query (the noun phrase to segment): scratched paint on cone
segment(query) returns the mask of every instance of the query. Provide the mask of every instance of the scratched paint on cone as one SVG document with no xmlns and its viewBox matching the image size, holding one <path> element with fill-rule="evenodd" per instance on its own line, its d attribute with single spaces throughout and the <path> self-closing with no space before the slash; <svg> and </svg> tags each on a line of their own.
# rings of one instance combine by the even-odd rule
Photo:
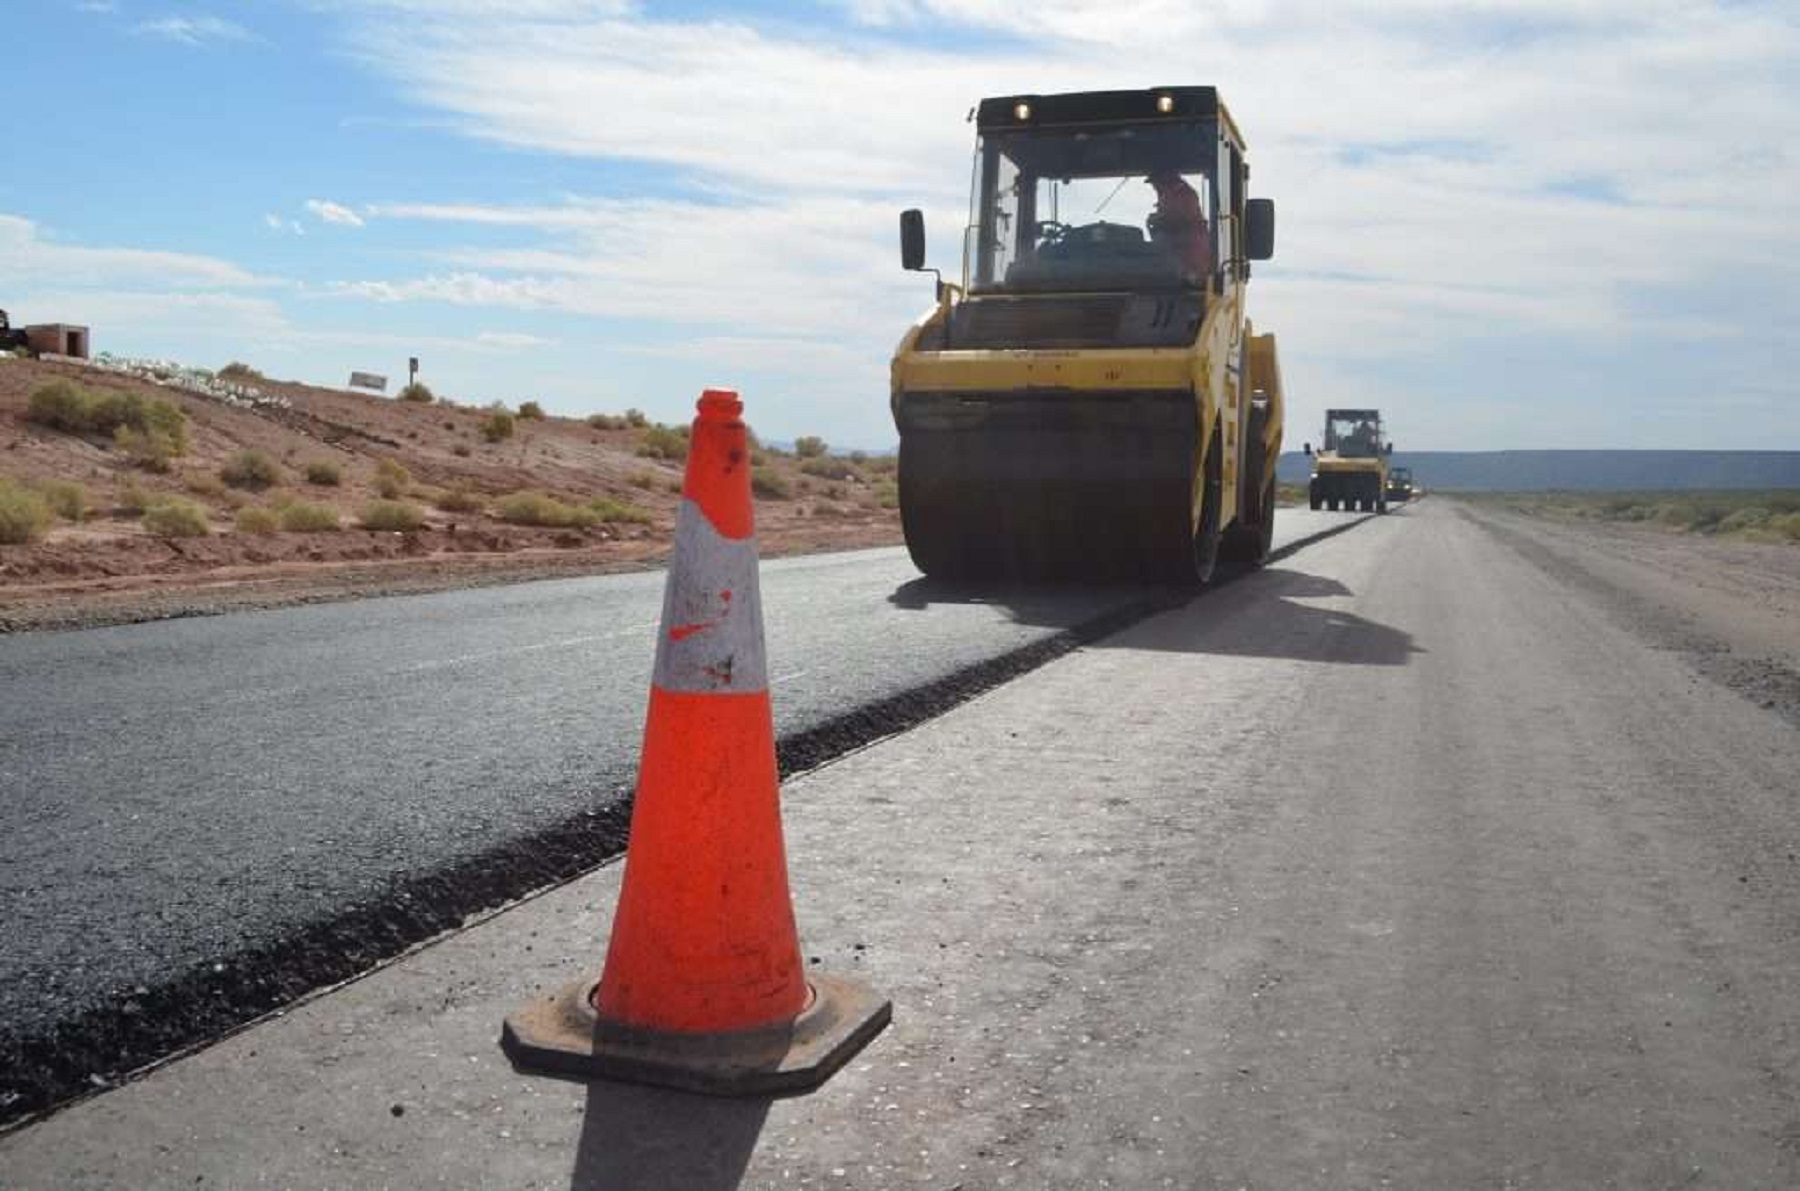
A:
<svg viewBox="0 0 1800 1191">
<path fill-rule="evenodd" d="M 672 692 L 711 693 L 747 692 L 767 689 L 767 679 L 757 553 L 754 539 L 732 538 L 720 533 L 696 502 L 684 499 L 678 511 L 674 548 L 664 600 L 663 623 L 671 627 L 660 637 L 654 676 L 655 685 Z"/>
</svg>

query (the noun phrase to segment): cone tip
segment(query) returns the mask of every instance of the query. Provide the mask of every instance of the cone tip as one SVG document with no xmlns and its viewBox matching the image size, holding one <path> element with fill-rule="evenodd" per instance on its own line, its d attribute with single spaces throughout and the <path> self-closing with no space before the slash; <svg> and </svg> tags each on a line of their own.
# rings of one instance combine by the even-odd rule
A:
<svg viewBox="0 0 1800 1191">
<path fill-rule="evenodd" d="M 721 388 L 706 388 L 696 404 L 699 417 L 702 421 L 735 422 L 741 418 L 743 405 L 736 390 Z"/>
</svg>

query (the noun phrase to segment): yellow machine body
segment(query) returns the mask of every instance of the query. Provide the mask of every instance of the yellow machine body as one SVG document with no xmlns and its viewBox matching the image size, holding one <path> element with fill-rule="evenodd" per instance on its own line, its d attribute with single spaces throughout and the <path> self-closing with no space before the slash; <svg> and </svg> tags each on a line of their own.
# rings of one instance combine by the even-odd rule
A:
<svg viewBox="0 0 1800 1191">
<path fill-rule="evenodd" d="M 1249 262 L 1242 141 L 1210 88 L 1176 89 L 1197 133 L 1218 138 L 1216 159 L 1180 140 L 1180 152 L 1231 175 L 1224 185 L 1194 169 L 1213 202 L 1216 266 L 1204 276 L 1167 274 L 1153 244 L 1122 223 L 1063 228 L 1060 237 L 1020 245 L 1007 279 L 1029 272 L 1035 287 L 1004 284 L 972 259 L 961 286 L 940 284 L 938 302 L 902 337 L 891 367 L 891 408 L 901 435 L 901 509 L 909 547 L 922 570 L 939 577 L 1151 577 L 1204 582 L 1217 556 L 1259 562 L 1267 553 L 1274 512 L 1274 480 L 1284 424 L 1284 403 L 1273 335 L 1256 335 L 1245 313 Z M 1078 171 L 1083 136 L 1155 125 L 1160 91 L 986 100 L 980 110 L 1003 127 L 1021 109 L 1054 109 L 1019 149 L 1019 190 L 1033 184 L 1033 156 Z M 980 177 L 998 156 L 990 146 L 979 174 L 971 241 L 993 242 L 1003 226 L 983 208 Z M 1144 180 L 1127 171 L 1118 185 Z"/>
</svg>

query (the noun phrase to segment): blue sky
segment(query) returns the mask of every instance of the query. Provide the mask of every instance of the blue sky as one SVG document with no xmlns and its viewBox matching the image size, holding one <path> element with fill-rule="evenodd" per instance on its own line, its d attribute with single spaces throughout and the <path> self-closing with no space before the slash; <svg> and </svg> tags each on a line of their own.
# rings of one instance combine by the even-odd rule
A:
<svg viewBox="0 0 1800 1191">
<path fill-rule="evenodd" d="M 595 0 L 268 0 L 244 5 L 13 0 L 0 103 L 18 128 L 0 172 L 0 303 L 22 320 L 90 322 L 98 349 L 212 365 L 242 358 L 274 375 L 339 384 L 353 368 L 399 376 L 413 354 L 436 389 L 470 401 L 537 399 L 566 414 L 636 407 L 679 420 L 704 384 L 737 385 L 763 434 L 819 433 L 842 445 L 887 446 L 886 366 L 893 343 L 929 298 L 929 283 L 899 272 L 894 227 L 901 206 L 927 209 L 936 263 L 951 271 L 966 207 L 971 105 L 985 93 L 1217 83 L 1250 140 L 1254 189 L 1279 205 L 1277 257 L 1253 283 L 1252 317 L 1279 335 L 1295 440 L 1311 435 L 1325 405 L 1383 405 L 1399 440 L 1411 448 L 1632 447 L 1800 448 L 1800 230 L 1791 214 L 1800 183 L 1800 31 L 1792 4 L 1587 0 L 1399 0 L 1379 5 L 1170 0 L 820 0 L 758 7 Z"/>
</svg>

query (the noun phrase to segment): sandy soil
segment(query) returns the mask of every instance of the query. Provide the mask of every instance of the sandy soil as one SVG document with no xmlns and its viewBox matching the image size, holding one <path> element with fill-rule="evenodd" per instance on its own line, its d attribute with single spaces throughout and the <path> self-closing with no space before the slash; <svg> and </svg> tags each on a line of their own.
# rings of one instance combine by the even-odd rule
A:
<svg viewBox="0 0 1800 1191">
<path fill-rule="evenodd" d="M 598 430 L 577 419 L 520 420 L 514 440 L 492 445 L 478 431 L 486 410 L 458 404 L 415 404 L 280 382 L 258 382 L 261 392 L 286 399 L 286 406 L 250 407 L 68 362 L 0 362 L 0 478 L 31 484 L 58 478 L 83 484 L 97 512 L 82 524 L 60 523 L 38 544 L 0 547 L 0 631 L 93 625 L 330 599 L 617 570 L 654 564 L 666 552 L 680 483 L 680 464 L 641 456 L 642 430 Z M 800 460 L 770 452 L 764 464 L 789 482 L 793 499 L 758 501 L 759 543 L 766 556 L 901 542 L 897 511 L 880 506 L 891 460 L 850 468 L 841 479 L 802 474 Z M 29 424 L 24 417 L 32 390 L 60 376 L 92 391 L 131 392 L 175 402 L 188 414 L 192 447 L 165 476 L 137 469 L 108 443 Z M 511 526 L 489 515 L 439 511 L 431 500 L 451 488 L 490 498 L 530 488 L 577 502 L 605 495 L 650 513 L 650 524 L 612 524 L 577 530 Z M 118 492 L 133 483 L 155 498 L 180 497 L 202 505 L 214 531 L 206 538 L 158 539 L 116 508 Z M 353 528 L 358 511 L 375 497 L 376 467 L 387 458 L 399 461 L 413 478 L 406 498 L 426 510 L 425 528 L 405 535 Z M 347 527 L 337 532 L 256 535 L 237 532 L 232 523 L 239 508 L 268 503 L 285 496 L 333 506 Z M 259 449 L 282 464 L 283 483 L 270 491 L 244 492 L 222 486 L 218 471 L 236 452 Z M 332 488 L 306 483 L 303 468 L 318 460 L 337 464 L 343 483 Z"/>
</svg>

